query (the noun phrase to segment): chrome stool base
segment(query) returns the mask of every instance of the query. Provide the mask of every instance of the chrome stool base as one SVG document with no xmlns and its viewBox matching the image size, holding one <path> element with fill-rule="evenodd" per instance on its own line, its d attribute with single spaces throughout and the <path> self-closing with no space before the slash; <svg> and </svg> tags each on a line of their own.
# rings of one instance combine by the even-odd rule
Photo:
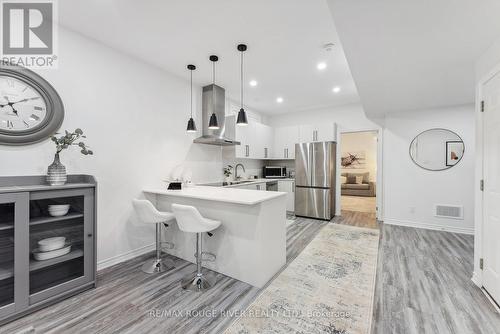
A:
<svg viewBox="0 0 500 334">
<path fill-rule="evenodd" d="M 181 279 L 181 285 L 183 289 L 191 291 L 199 291 L 197 292 L 205 291 L 213 287 L 216 282 L 216 278 L 214 274 L 211 273 L 207 274 L 195 274 L 195 277 L 191 276 Z"/>
<path fill-rule="evenodd" d="M 141 267 L 142 271 L 149 274 L 158 273 L 159 273 L 175 268 L 174 261 L 170 259 L 158 259 L 154 258 L 156 259 L 149 260 Z"/>
</svg>

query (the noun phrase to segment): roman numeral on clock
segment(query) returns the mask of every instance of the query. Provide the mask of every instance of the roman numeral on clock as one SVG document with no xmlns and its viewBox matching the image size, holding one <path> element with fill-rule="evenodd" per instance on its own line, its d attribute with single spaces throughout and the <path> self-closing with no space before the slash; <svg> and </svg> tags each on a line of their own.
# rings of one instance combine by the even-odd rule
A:
<svg viewBox="0 0 500 334">
<path fill-rule="evenodd" d="M 7 121 L 7 128 L 12 129 L 13 128 L 13 124 L 12 121 L 8 120 Z"/>
</svg>

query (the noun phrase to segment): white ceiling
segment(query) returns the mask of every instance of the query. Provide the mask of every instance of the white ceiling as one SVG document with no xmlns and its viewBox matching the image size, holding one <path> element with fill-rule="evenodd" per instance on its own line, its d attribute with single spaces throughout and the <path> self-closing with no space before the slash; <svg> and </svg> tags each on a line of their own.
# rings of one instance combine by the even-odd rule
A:
<svg viewBox="0 0 500 334">
<path fill-rule="evenodd" d="M 440 106 L 470 103 L 474 101 L 475 83 L 474 63 L 500 35 L 500 0 L 349 0 L 327 0 L 366 113 L 370 116 L 379 116 L 385 113 L 422 109 Z"/>
<path fill-rule="evenodd" d="M 182 0 L 172 1 L 150 0 L 65 0 L 58 2 L 60 23 L 68 28 L 163 69 L 176 75 L 187 79 L 189 75 L 185 65 L 192 63 L 198 67 L 193 76 L 196 83 L 203 85 L 211 83 L 211 64 L 208 59 L 209 54 L 217 54 L 220 58 L 217 71 L 217 83 L 226 88 L 226 95 L 239 102 L 239 54 L 235 46 L 242 41 L 249 45 L 245 55 L 245 99 L 248 107 L 270 114 L 298 111 L 315 107 L 337 106 L 360 101 L 357 93 L 327 5 L 326 0 Z M 332 52 L 328 53 L 322 49 L 322 44 L 332 42 L 336 44 Z M 316 66 L 321 60 L 327 63 L 326 71 L 318 71 Z M 251 78 L 258 81 L 258 87 L 249 87 L 248 83 Z M 337 94 L 332 93 L 333 86 L 340 86 L 342 90 Z M 285 100 L 281 105 L 275 102 L 279 95 Z"/>
</svg>

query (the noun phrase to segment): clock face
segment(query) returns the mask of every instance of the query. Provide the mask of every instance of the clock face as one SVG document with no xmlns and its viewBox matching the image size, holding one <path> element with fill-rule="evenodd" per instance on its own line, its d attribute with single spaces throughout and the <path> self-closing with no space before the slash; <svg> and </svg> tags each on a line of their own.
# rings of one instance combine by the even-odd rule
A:
<svg viewBox="0 0 500 334">
<path fill-rule="evenodd" d="M 41 94 L 32 86 L 25 82 L 13 77 L 4 75 L 0 75 L 0 130 L 9 133 L 18 133 L 35 129 L 42 124 L 47 116 L 47 106 L 45 101 Z"/>
</svg>

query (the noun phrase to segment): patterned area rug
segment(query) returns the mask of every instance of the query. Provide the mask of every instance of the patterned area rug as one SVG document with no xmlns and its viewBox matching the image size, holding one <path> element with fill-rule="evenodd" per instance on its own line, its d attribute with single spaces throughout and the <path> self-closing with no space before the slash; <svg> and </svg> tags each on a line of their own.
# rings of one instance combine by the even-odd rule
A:
<svg viewBox="0 0 500 334">
<path fill-rule="evenodd" d="M 331 223 L 325 226 L 304 250 L 256 299 L 225 332 L 226 334 L 237 333 L 241 334 L 252 333 L 305 333 L 309 334 L 318 333 L 341 334 L 359 333 L 365 334 L 370 333 L 373 305 L 379 236 L 378 230 L 361 228 Z"/>
</svg>

